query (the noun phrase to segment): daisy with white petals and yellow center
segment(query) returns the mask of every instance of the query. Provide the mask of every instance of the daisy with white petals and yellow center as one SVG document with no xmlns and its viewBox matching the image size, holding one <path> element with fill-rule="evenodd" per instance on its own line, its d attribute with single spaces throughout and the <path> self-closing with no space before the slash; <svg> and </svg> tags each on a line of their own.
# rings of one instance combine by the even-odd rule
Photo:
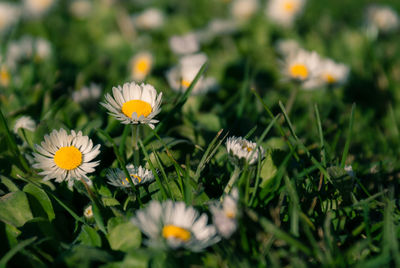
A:
<svg viewBox="0 0 400 268">
<path fill-rule="evenodd" d="M 182 202 L 178 202 L 166 201 L 162 203 L 154 200 L 150 202 L 147 208 L 138 211 L 136 215 L 132 220 L 135 225 L 137 225 L 148 238 L 147 243 L 150 246 L 156 248 L 169 248 L 173 249 L 182 248 L 197 252 L 221 240 L 217 235 L 217 233 L 214 225 L 207 225 L 208 218 L 206 214 L 199 214 L 193 207 L 189 206 Z"/>
<path fill-rule="evenodd" d="M 132 181 L 135 185 L 139 185 L 148 183 L 153 181 L 154 180 L 154 176 L 152 172 L 152 171 L 146 169 L 140 166 L 139 167 L 135 167 L 131 164 L 130 164 L 126 166 L 127 170 L 129 173 Z M 107 182 L 111 185 L 122 188 L 130 188 L 131 186 L 128 179 L 125 174 L 123 170 L 116 168 L 117 169 L 112 169 L 108 170 L 107 175 L 108 180 Z"/>
<path fill-rule="evenodd" d="M 305 0 L 269 0 L 267 5 L 266 14 L 270 20 L 282 26 L 287 27 L 292 25 L 296 17 L 301 13 L 303 9 L 305 4 Z"/>
<path fill-rule="evenodd" d="M 58 131 L 54 130 L 49 135 L 45 135 L 44 140 L 40 145 L 35 145 L 37 153 L 34 153 L 35 161 L 36 163 L 32 167 L 43 170 L 38 175 L 44 175 L 44 180 L 48 180 L 53 179 L 57 182 L 67 181 L 71 189 L 75 180 L 84 179 L 90 186 L 91 182 L 86 174 L 95 171 L 94 167 L 98 165 L 99 161 L 92 161 L 100 152 L 100 145 L 93 146 L 93 143 L 88 136 L 84 136 L 80 130 L 77 134 L 73 129 L 69 135 L 63 128 Z"/>
<path fill-rule="evenodd" d="M 255 164 L 257 161 L 259 157 L 264 157 L 264 150 L 261 146 L 257 148 L 257 144 L 253 142 L 247 140 L 241 137 L 229 137 L 226 142 L 226 146 L 228 153 L 233 159 L 234 163 L 235 163 L 239 162 L 237 160 L 243 159 L 248 162 L 249 165 Z"/>
<path fill-rule="evenodd" d="M 136 81 L 138 82 L 142 81 L 148 76 L 151 71 L 153 63 L 153 57 L 151 53 L 147 52 L 140 52 L 133 57 L 130 62 L 131 78 Z"/>
<path fill-rule="evenodd" d="M 319 75 L 320 59 L 319 55 L 315 52 L 310 52 L 303 50 L 298 50 L 286 57 L 285 63 L 283 65 L 283 72 L 285 76 L 292 80 L 299 82 L 304 82 L 310 79 Z"/>
<path fill-rule="evenodd" d="M 124 124 L 147 124 L 154 130 L 154 124 L 159 121 L 153 118 L 161 111 L 160 106 L 162 98 L 162 93 L 157 94 L 157 93 L 153 86 L 148 84 L 143 84 L 139 85 L 133 82 L 129 83 L 125 83 L 123 86 L 113 87 L 112 90 L 113 94 L 107 94 L 105 97 L 106 101 L 101 105 L 109 110 L 109 114 L 113 116 Z"/>
<path fill-rule="evenodd" d="M 214 204 L 210 206 L 210 210 L 213 216 L 213 221 L 216 227 L 219 234 L 224 238 L 228 238 L 235 232 L 237 228 L 238 206 L 239 196 L 239 192 L 237 188 L 233 188 L 230 194 L 225 196 L 222 202 Z"/>
</svg>

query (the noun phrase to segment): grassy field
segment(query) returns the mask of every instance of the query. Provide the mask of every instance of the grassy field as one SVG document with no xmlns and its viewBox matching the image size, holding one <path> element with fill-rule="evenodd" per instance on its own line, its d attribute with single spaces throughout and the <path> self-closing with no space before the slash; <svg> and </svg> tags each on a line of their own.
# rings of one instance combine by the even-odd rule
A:
<svg viewBox="0 0 400 268">
<path fill-rule="evenodd" d="M 203 0 L 74 0 L 27 0 L 0 3 L 0 243 L 0 267 L 364 267 L 400 267 L 399 239 L 400 235 L 399 187 L 400 177 L 400 37 L 399 22 L 400 2 L 396 0 L 369 1 L 365 0 L 309 1 L 287 0 L 286 11 L 299 11 L 286 18 L 269 7 L 273 1 Z M 383 5 L 392 9 L 374 17 L 373 13 Z M 334 67 L 328 69 L 327 58 L 334 61 Z M 251 142 L 237 140 L 231 137 L 242 137 Z"/>
</svg>

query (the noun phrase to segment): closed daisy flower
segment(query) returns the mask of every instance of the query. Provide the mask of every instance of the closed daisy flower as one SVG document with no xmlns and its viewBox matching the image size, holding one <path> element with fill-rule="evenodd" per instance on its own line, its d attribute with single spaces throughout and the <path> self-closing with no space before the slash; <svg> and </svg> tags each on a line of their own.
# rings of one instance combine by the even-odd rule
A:
<svg viewBox="0 0 400 268">
<path fill-rule="evenodd" d="M 43 170 L 38 174 L 44 176 L 44 180 L 48 180 L 53 179 L 57 182 L 67 181 L 70 188 L 72 188 L 74 181 L 83 178 L 89 185 L 92 182 L 88 179 L 87 174 L 95 171 L 94 167 L 98 165 L 100 161 L 92 161 L 100 152 L 100 145 L 93 146 L 93 143 L 88 136 L 84 136 L 80 130 L 77 134 L 73 129 L 69 135 L 63 128 L 58 131 L 54 129 L 49 135 L 45 135 L 41 145 L 34 145 L 38 153 L 34 153 L 35 163 L 32 167 Z"/>
<path fill-rule="evenodd" d="M 215 227 L 212 225 L 207 225 L 208 218 L 206 214 L 200 215 L 198 211 L 182 202 L 178 202 L 166 201 L 162 203 L 154 200 L 150 202 L 147 208 L 138 211 L 136 215 L 132 220 L 135 225 L 137 225 L 148 238 L 147 244 L 152 247 L 159 248 L 169 248 L 173 249 L 184 248 L 195 252 L 200 251 L 209 246 L 219 241 Z"/>
<path fill-rule="evenodd" d="M 224 238 L 228 238 L 236 231 L 237 227 L 238 207 L 239 193 L 237 188 L 233 188 L 230 194 L 226 195 L 221 203 L 214 204 L 210 206 L 210 210 L 213 216 L 213 221 L 216 227 L 219 234 Z"/>
<path fill-rule="evenodd" d="M 303 50 L 299 50 L 294 53 L 289 54 L 286 58 L 285 62 L 283 65 L 283 72 L 285 76 L 292 80 L 299 82 L 303 82 L 308 80 L 319 75 L 320 59 L 319 55 L 315 52 L 310 52 Z"/>
<path fill-rule="evenodd" d="M 113 116 L 124 124 L 147 124 L 154 130 L 154 124 L 159 121 L 153 118 L 161 111 L 160 106 L 162 97 L 162 93 L 157 94 L 157 93 L 153 86 L 148 84 L 143 84 L 139 85 L 133 82 L 129 83 L 125 83 L 123 86 L 113 87 L 113 95 L 108 94 L 105 96 L 106 102 L 101 103 L 105 108 L 109 110 L 109 114 Z"/>
<path fill-rule="evenodd" d="M 282 26 L 287 27 L 292 25 L 296 17 L 301 13 L 303 9 L 305 4 L 305 0 L 269 0 L 267 6 L 266 13 L 270 20 Z"/>
<path fill-rule="evenodd" d="M 126 167 L 134 184 L 137 185 L 148 183 L 154 180 L 154 176 L 152 172 L 140 166 L 139 167 L 135 167 L 131 164 L 130 164 L 126 166 Z M 116 187 L 125 188 L 129 188 L 131 187 L 129 183 L 129 181 L 125 174 L 123 170 L 119 169 L 110 169 L 107 173 L 108 183 Z"/>
<path fill-rule="evenodd" d="M 13 131 L 15 132 L 13 133 L 18 133 L 18 130 L 21 129 L 25 129 L 30 131 L 34 131 L 36 127 L 36 125 L 32 118 L 29 116 L 21 116 L 21 117 L 17 119 L 14 125 Z"/>
<path fill-rule="evenodd" d="M 131 78 L 136 81 L 143 81 L 149 74 L 152 68 L 153 62 L 153 57 L 151 53 L 147 52 L 140 52 L 133 57 L 130 62 Z"/>
<path fill-rule="evenodd" d="M 257 162 L 259 157 L 263 157 L 264 155 L 264 150 L 261 146 L 257 148 L 257 144 L 253 142 L 247 140 L 241 137 L 229 137 L 226 142 L 227 151 L 232 158 L 233 161 L 236 165 L 242 159 L 243 159 L 248 162 L 249 165 L 255 164 Z"/>
</svg>

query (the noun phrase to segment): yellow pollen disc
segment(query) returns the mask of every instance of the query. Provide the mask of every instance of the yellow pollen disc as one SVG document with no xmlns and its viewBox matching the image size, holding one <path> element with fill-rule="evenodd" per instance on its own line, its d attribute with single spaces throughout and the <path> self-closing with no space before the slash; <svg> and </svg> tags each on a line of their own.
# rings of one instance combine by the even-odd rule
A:
<svg viewBox="0 0 400 268">
<path fill-rule="evenodd" d="M 138 181 L 140 183 L 142 179 L 138 176 L 134 174 L 130 174 L 130 176 L 136 178 Z M 128 182 L 129 183 L 128 177 L 127 179 L 126 177 L 124 182 L 123 180 L 122 183 L 124 185 L 125 185 L 125 181 Z"/>
<path fill-rule="evenodd" d="M 78 167 L 82 162 L 82 154 L 76 147 L 72 146 L 67 146 L 69 147 L 63 147 L 58 150 L 55 154 L 54 157 L 54 161 L 56 165 L 60 168 L 67 170 L 72 170 Z"/>
<path fill-rule="evenodd" d="M 146 59 L 140 59 L 135 63 L 134 70 L 136 72 L 146 74 L 149 72 L 150 68 L 150 64 L 148 60 Z"/>
<path fill-rule="evenodd" d="M 8 86 L 10 81 L 10 75 L 6 68 L 2 67 L 4 68 L 1 68 L 0 73 L 0 84 L 3 86 Z"/>
<path fill-rule="evenodd" d="M 230 211 L 229 211 L 225 214 L 226 216 L 227 217 L 231 219 L 235 218 L 235 213 L 234 213 Z"/>
<path fill-rule="evenodd" d="M 295 8 L 296 7 L 294 3 L 290 1 L 289 1 L 285 3 L 284 4 L 284 10 L 288 12 L 293 12 Z"/>
<path fill-rule="evenodd" d="M 187 88 L 190 86 L 191 82 L 187 80 L 182 80 L 181 83 L 182 87 Z"/>
<path fill-rule="evenodd" d="M 164 238 L 174 238 L 179 239 L 184 242 L 186 242 L 190 239 L 191 235 L 190 232 L 183 228 L 177 226 L 171 225 L 167 225 L 163 227 L 162 234 Z"/>
<path fill-rule="evenodd" d="M 329 74 L 325 74 L 324 76 L 324 80 L 325 79 L 327 83 L 332 84 L 336 82 L 337 81 L 335 77 L 333 75 Z"/>
<path fill-rule="evenodd" d="M 289 71 L 291 76 L 295 78 L 299 78 L 304 80 L 307 79 L 308 75 L 308 69 L 305 65 L 301 64 L 296 64 L 291 66 Z"/>
<path fill-rule="evenodd" d="M 250 152 L 254 149 L 248 146 L 244 145 L 245 146 L 242 146 L 243 151 L 245 149 L 249 152 Z"/>
<path fill-rule="evenodd" d="M 146 117 L 152 112 L 152 108 L 150 104 L 144 101 L 140 100 L 131 100 L 129 101 L 124 103 L 122 107 L 122 111 L 127 117 L 132 118 L 132 114 L 135 112 L 136 112 L 138 117 L 142 116 Z"/>
</svg>

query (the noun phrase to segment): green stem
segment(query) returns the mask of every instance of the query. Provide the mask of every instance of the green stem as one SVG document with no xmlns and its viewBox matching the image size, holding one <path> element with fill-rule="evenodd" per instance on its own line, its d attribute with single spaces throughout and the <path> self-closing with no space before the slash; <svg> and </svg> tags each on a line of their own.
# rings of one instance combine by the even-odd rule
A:
<svg viewBox="0 0 400 268">
<path fill-rule="evenodd" d="M 290 113 L 291 109 L 292 109 L 296 98 L 299 90 L 299 86 L 297 85 L 296 84 L 293 90 L 292 90 L 288 100 L 286 104 L 286 108 L 284 109 L 286 109 L 288 116 Z"/>
<path fill-rule="evenodd" d="M 139 124 L 137 125 L 132 125 L 132 135 L 133 153 L 134 163 L 135 167 L 138 167 L 140 163 L 139 146 L 138 148 L 139 132 L 140 126 Z"/>
<path fill-rule="evenodd" d="M 229 194 L 233 186 L 239 177 L 240 173 L 240 169 L 236 164 L 235 167 L 233 174 L 232 174 L 230 179 L 224 190 L 224 194 Z"/>
</svg>

